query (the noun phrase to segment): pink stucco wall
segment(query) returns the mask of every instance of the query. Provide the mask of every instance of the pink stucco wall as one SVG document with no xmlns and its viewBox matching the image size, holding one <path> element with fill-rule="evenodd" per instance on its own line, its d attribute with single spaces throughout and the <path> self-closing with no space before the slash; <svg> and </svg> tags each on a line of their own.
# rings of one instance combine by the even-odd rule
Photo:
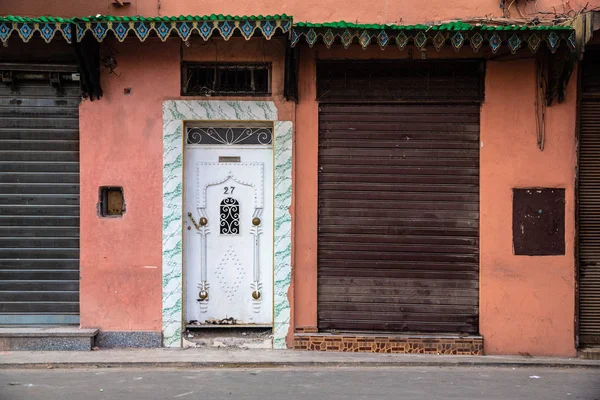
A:
<svg viewBox="0 0 600 400">
<path fill-rule="evenodd" d="M 174 40 L 163 43 L 133 41 L 112 47 L 119 64 L 116 74 L 102 73 L 103 98 L 99 101 L 84 101 L 80 109 L 81 213 L 81 327 L 97 327 L 106 330 L 137 330 L 160 331 L 162 324 L 162 271 L 161 267 L 162 251 L 162 103 L 165 98 L 177 96 L 179 91 L 179 57 L 180 41 Z M 127 210 L 123 218 L 99 218 L 96 212 L 99 186 L 123 186 Z M 133 89 L 130 95 L 124 95 L 123 90 L 126 86 Z"/>
<path fill-rule="evenodd" d="M 337 0 L 265 0 L 261 1 L 243 0 L 225 2 L 218 0 L 131 0 L 131 5 L 123 8 L 114 7 L 111 0 L 91 0 L 87 1 L 69 0 L 3 0 L 0 4 L 0 14 L 27 15 L 58 15 L 65 16 L 107 14 L 152 16 L 157 15 L 206 15 L 213 14 L 249 15 L 286 14 L 294 16 L 295 20 L 316 22 L 344 20 L 349 22 L 372 23 L 404 23 L 408 24 L 487 16 L 498 17 L 502 16 L 502 11 L 499 6 L 501 0 L 431 0 L 426 2 L 381 0 L 365 1 L 355 1 L 351 5 Z M 564 13 L 570 10 L 579 10 L 587 4 L 591 7 L 600 5 L 600 0 L 539 0 L 534 2 L 519 1 L 521 14 L 526 16 L 536 11 L 540 11 Z M 519 13 L 514 2 L 510 12 L 510 17 L 520 17 Z"/>
</svg>

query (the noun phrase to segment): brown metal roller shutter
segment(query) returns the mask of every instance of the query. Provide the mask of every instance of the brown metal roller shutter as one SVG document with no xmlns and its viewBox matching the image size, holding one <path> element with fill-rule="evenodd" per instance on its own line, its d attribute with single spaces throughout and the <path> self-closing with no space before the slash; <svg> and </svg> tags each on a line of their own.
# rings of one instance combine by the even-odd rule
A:
<svg viewBox="0 0 600 400">
<path fill-rule="evenodd" d="M 0 84 L 0 324 L 79 324 L 79 117 L 80 89 L 77 81 L 63 80 L 74 76 L 69 72 L 61 74 L 62 86 L 60 93 L 51 85 L 48 72 L 38 69 L 29 73 L 22 65 L 15 75 L 15 86 Z M 77 71 L 67 66 L 61 69 Z"/>
<path fill-rule="evenodd" d="M 479 105 L 461 104 L 321 104 L 319 119 L 319 215 L 318 278 L 318 329 L 424 332 L 478 332 L 479 154 Z"/>
<path fill-rule="evenodd" d="M 466 103 L 480 102 L 483 98 L 483 70 L 484 66 L 480 61 L 462 60 L 450 62 L 441 60 L 431 61 L 373 61 L 345 60 L 335 61 L 319 62 L 317 66 L 317 97 L 319 101 L 353 103 L 376 102 L 412 102 L 429 103 L 433 102 L 454 103 Z"/>
<path fill-rule="evenodd" d="M 600 57 L 599 53 L 586 52 L 586 57 L 583 64 L 582 99 L 580 106 L 579 178 L 579 260 L 580 264 L 579 275 L 579 340 L 582 345 L 600 344 Z"/>
</svg>

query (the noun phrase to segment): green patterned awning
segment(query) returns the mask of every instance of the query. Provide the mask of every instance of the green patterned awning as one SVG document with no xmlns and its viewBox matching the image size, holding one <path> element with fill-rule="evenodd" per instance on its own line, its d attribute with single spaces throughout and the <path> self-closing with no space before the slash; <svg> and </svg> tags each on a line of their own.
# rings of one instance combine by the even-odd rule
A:
<svg viewBox="0 0 600 400">
<path fill-rule="evenodd" d="M 153 34 L 164 41 L 172 34 L 177 34 L 183 41 L 188 39 L 195 33 L 207 41 L 215 32 L 228 41 L 237 31 L 244 39 L 249 39 L 258 33 L 263 35 L 266 39 L 270 39 L 278 32 L 284 34 L 289 33 L 292 23 L 292 18 L 285 15 L 259 16 L 242 16 L 214 15 L 207 16 L 149 17 L 132 16 L 130 17 L 100 16 L 77 18 L 41 17 L 34 18 L 14 16 L 8 16 L 0 17 L 0 39 L 5 45 L 12 33 L 18 34 L 24 42 L 28 42 L 36 31 L 48 43 L 58 34 L 71 44 L 73 26 L 76 31 L 76 38 L 79 43 L 88 31 L 99 41 L 105 40 L 110 31 L 120 42 L 129 36 L 136 36 L 139 40 L 144 41 Z"/>
<path fill-rule="evenodd" d="M 72 39 L 71 29 L 75 29 L 78 43 L 88 31 L 99 41 L 104 40 L 110 33 L 121 42 L 132 35 L 143 41 L 152 36 L 165 40 L 172 35 L 177 35 L 183 40 L 187 40 L 193 35 L 198 35 L 206 40 L 216 33 L 226 40 L 237 34 L 247 39 L 260 34 L 269 40 L 277 33 L 290 35 L 292 47 L 304 39 L 311 47 L 321 40 L 328 49 L 338 39 L 346 49 L 353 43 L 359 43 L 365 50 L 371 43 L 376 43 L 383 49 L 392 43 L 402 50 L 410 43 L 422 50 L 431 44 L 438 50 L 449 44 L 458 51 L 467 43 L 475 53 L 487 44 L 494 54 L 503 46 L 507 46 L 513 54 L 521 47 L 527 47 L 535 53 L 544 42 L 552 53 L 564 42 L 573 52 L 576 47 L 575 30 L 568 26 L 528 25 L 501 25 L 471 24 L 458 21 L 435 25 L 403 25 L 357 24 L 344 22 L 314 23 L 303 22 L 294 24 L 292 17 L 284 14 L 268 16 L 235 16 L 214 14 L 209 16 L 143 17 L 138 16 L 122 17 L 100 15 L 80 18 L 0 16 L 0 39 L 5 45 L 12 34 L 17 34 L 24 42 L 28 42 L 36 32 L 48 43 L 58 35 L 70 43 Z"/>
<path fill-rule="evenodd" d="M 430 43 L 439 51 L 448 43 L 458 52 L 467 42 L 475 53 L 487 44 L 494 54 L 503 46 L 507 46 L 513 54 L 524 45 L 536 52 L 542 43 L 546 43 L 549 49 L 554 53 L 563 41 L 571 50 L 575 52 L 575 32 L 570 26 L 556 26 L 540 25 L 532 26 L 506 25 L 502 26 L 456 22 L 434 25 L 399 25 L 355 24 L 342 21 L 329 23 L 295 23 L 291 33 L 291 42 L 293 47 L 303 39 L 312 47 L 320 39 L 328 49 L 338 39 L 345 48 L 357 42 L 365 49 L 372 43 L 377 43 L 382 49 L 392 43 L 402 50 L 411 43 L 422 50 Z"/>
</svg>

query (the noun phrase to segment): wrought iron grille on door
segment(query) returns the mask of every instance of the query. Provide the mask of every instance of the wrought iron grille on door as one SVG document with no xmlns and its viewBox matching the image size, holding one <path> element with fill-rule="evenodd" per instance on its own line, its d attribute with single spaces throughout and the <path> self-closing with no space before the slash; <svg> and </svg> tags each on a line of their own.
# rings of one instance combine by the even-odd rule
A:
<svg viewBox="0 0 600 400">
<path fill-rule="evenodd" d="M 271 127 L 253 127 L 249 126 L 241 127 L 213 127 L 209 126 L 203 127 L 192 126 L 187 128 L 186 134 L 188 145 L 268 145 L 272 144 L 273 130 Z"/>
<path fill-rule="evenodd" d="M 223 200 L 220 204 L 220 234 L 225 235 L 236 235 L 240 233 L 239 228 L 240 226 L 239 221 L 240 207 L 239 202 L 235 199 L 230 197 Z"/>
</svg>

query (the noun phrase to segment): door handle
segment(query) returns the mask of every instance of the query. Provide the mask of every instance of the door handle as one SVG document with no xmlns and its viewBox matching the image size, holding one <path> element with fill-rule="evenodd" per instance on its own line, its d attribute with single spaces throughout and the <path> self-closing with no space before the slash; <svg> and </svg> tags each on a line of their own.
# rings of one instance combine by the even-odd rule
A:
<svg viewBox="0 0 600 400">
<path fill-rule="evenodd" d="M 201 217 L 198 223 L 195 220 L 191 212 L 188 212 L 188 216 L 197 230 L 201 229 L 200 228 L 200 226 L 206 226 L 208 223 L 208 219 L 204 217 Z"/>
</svg>

